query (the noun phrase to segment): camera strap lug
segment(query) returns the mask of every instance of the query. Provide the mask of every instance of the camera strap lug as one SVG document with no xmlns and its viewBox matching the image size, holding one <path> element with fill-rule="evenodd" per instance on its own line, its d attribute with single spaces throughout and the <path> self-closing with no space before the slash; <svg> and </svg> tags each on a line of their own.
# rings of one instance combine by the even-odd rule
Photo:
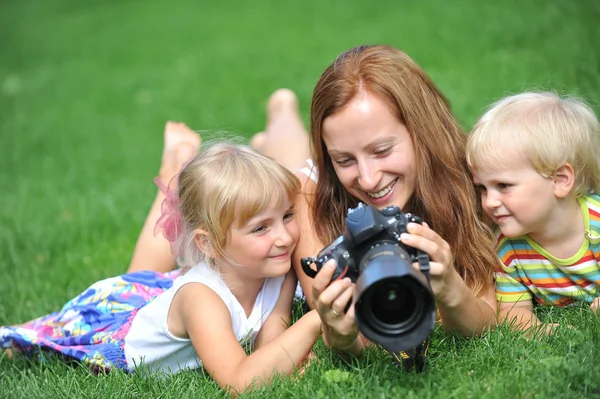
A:
<svg viewBox="0 0 600 399">
<path fill-rule="evenodd" d="M 420 252 L 417 256 L 417 258 L 419 266 L 421 273 L 423 273 L 427 279 L 428 282 L 430 282 L 430 261 L 429 256 L 425 253 Z"/>
</svg>

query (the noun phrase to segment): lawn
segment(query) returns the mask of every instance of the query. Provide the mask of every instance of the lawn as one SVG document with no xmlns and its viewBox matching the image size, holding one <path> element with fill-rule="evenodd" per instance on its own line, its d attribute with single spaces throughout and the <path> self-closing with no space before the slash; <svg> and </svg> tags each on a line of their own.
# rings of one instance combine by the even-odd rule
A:
<svg viewBox="0 0 600 399">
<path fill-rule="evenodd" d="M 582 96 L 600 113 L 600 4 L 597 0 L 415 1 L 330 1 L 277 2 L 264 0 L 219 2 L 8 0 L 0 2 L 0 289 L 0 325 L 21 322 L 55 310 L 94 281 L 125 272 L 140 228 L 156 191 L 152 181 L 159 167 L 163 125 L 167 119 L 184 121 L 208 137 L 215 131 L 226 131 L 246 137 L 264 128 L 266 98 L 278 87 L 287 87 L 298 93 L 303 119 L 307 120 L 312 90 L 321 72 L 341 52 L 358 44 L 387 43 L 403 49 L 429 73 L 451 102 L 455 113 L 467 131 L 489 103 L 507 94 L 530 89 L 549 89 Z M 600 397 L 600 321 L 583 307 L 564 310 L 540 309 L 542 319 L 573 325 L 548 338 L 529 340 L 504 328 L 476 339 L 463 339 L 435 330 L 428 371 L 422 375 L 396 370 L 384 354 L 372 350 L 352 365 L 343 363 L 318 342 L 316 349 L 319 360 L 309 366 L 304 375 L 275 381 L 272 386 L 243 396 L 249 397 L 374 398 L 581 398 Z M 43 363 L 8 359 L 0 353 L 0 397 L 58 397 L 89 398 L 225 397 L 212 380 L 198 372 L 188 372 L 163 379 L 117 372 L 97 377 L 84 368 L 49 359 Z"/>
</svg>

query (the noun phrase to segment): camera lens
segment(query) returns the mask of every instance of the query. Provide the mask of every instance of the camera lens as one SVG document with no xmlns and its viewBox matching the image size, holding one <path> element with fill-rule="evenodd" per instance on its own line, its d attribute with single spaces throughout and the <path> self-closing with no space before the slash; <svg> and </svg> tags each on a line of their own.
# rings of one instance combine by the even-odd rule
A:
<svg viewBox="0 0 600 399">
<path fill-rule="evenodd" d="M 400 282 L 392 280 L 382 282 L 380 287 L 377 287 L 373 296 L 370 306 L 373 317 L 377 319 L 382 323 L 389 325 L 396 325 L 405 322 L 410 319 L 414 312 L 416 305 L 416 301 L 415 296 L 404 287 Z"/>
<path fill-rule="evenodd" d="M 431 332 L 434 326 L 435 314 L 435 308 L 434 299 L 424 275 L 413 269 L 410 257 L 404 248 L 390 242 L 381 242 L 366 250 L 359 267 L 361 272 L 356 284 L 356 289 L 354 297 L 356 321 L 359 329 L 367 338 L 391 351 L 406 350 L 414 347 L 423 341 Z"/>
</svg>

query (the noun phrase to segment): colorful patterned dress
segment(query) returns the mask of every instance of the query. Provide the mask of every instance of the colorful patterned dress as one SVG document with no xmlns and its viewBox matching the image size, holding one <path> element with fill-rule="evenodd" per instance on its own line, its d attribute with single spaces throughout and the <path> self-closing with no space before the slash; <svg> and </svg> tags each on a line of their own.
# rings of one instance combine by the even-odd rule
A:
<svg viewBox="0 0 600 399">
<path fill-rule="evenodd" d="M 21 326 L 0 327 L 0 348 L 12 347 L 22 351 L 35 353 L 39 350 L 48 350 L 59 353 L 96 368 L 109 369 L 113 366 L 127 368 L 123 350 L 124 338 L 128 332 L 135 314 L 140 309 L 172 286 L 174 280 L 181 274 L 181 269 L 166 273 L 143 271 L 126 274 L 97 282 L 69 302 L 58 312 L 40 317 Z"/>
</svg>

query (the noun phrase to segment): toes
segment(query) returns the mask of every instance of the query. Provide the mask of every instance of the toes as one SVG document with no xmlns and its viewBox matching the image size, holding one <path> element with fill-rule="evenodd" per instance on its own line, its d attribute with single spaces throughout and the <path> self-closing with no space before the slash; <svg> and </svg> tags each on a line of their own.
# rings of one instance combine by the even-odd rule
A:
<svg viewBox="0 0 600 399">
<path fill-rule="evenodd" d="M 259 132 L 254 135 L 250 140 L 250 146 L 256 150 L 256 151 L 260 152 L 262 151 L 267 140 L 267 134 L 263 132 Z"/>
<path fill-rule="evenodd" d="M 270 97 L 268 103 L 267 110 L 269 118 L 285 110 L 297 111 L 298 107 L 298 101 L 296 96 L 294 92 L 288 89 L 277 89 Z"/>
</svg>

